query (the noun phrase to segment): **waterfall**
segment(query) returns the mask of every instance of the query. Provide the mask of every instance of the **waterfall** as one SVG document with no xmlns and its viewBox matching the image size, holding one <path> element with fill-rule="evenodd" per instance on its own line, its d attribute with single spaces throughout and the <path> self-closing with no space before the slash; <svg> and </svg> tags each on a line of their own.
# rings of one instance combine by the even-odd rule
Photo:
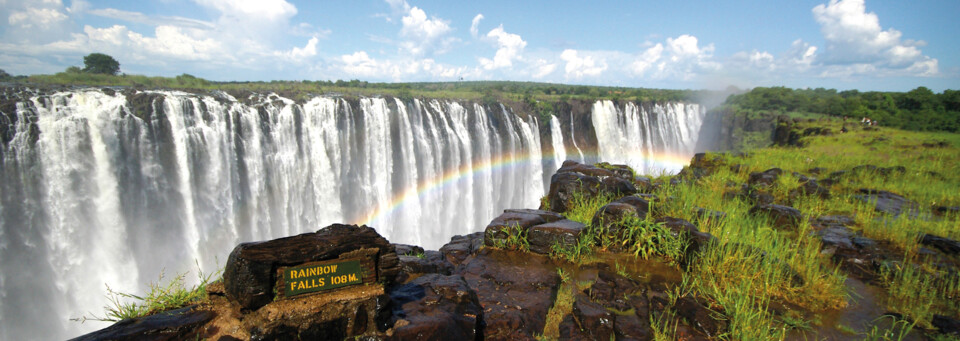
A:
<svg viewBox="0 0 960 341">
<path fill-rule="evenodd" d="M 559 120 L 553 115 L 551 115 L 550 125 L 552 146 L 554 150 L 554 162 L 555 164 L 554 171 L 560 168 L 562 164 L 566 159 L 566 151 L 564 146 L 561 128 Z"/>
<path fill-rule="evenodd" d="M 627 164 L 643 174 L 657 174 L 663 172 L 677 172 L 693 154 L 704 114 L 703 108 L 696 104 L 673 103 L 642 105 L 627 101 L 622 107 L 615 106 L 612 101 L 604 100 L 593 103 L 591 119 L 596 132 L 599 159 L 606 162 Z"/>
<path fill-rule="evenodd" d="M 578 146 L 574 133 L 594 129 L 600 159 L 646 169 L 655 164 L 641 156 L 692 154 L 703 112 L 698 105 L 678 103 L 615 106 L 611 101 L 596 101 L 590 114 L 594 126 L 564 127 L 555 115 L 548 120 L 554 161 L 544 166 L 542 148 L 547 138 L 536 115 L 521 115 L 504 106 L 449 100 L 423 99 L 315 97 L 301 103 L 273 94 L 254 94 L 240 100 L 224 93 L 200 95 L 174 91 L 139 91 L 111 92 L 87 89 L 45 94 L 22 94 L 15 111 L 0 114 L 0 246 L 0 339 L 63 339 L 106 326 L 92 322 L 81 324 L 67 320 L 91 312 L 98 313 L 105 304 L 104 283 L 119 292 L 140 293 L 163 272 L 167 280 L 185 271 L 210 273 L 222 266 L 228 253 L 237 243 L 271 239 L 312 231 L 336 222 L 369 224 L 390 241 L 438 249 L 454 235 L 477 232 L 505 208 L 536 208 L 544 194 L 544 183 L 568 156 L 562 131 L 569 128 L 571 145 L 582 162 L 590 151 L 591 136 Z"/>
</svg>

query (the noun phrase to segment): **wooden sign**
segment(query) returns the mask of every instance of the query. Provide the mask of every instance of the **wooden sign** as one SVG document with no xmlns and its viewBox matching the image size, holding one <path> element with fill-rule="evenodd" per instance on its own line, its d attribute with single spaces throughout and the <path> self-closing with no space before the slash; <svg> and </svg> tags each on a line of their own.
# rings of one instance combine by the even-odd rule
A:
<svg viewBox="0 0 960 341">
<path fill-rule="evenodd" d="M 339 260 L 330 262 L 317 262 L 304 264 L 299 266 L 282 269 L 282 289 L 284 298 L 298 295 L 364 283 L 364 278 L 360 260 Z"/>
</svg>

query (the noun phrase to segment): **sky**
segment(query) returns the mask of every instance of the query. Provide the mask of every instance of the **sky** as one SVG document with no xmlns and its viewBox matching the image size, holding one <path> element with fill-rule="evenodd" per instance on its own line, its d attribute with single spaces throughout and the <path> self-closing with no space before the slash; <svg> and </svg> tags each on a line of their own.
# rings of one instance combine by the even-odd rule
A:
<svg viewBox="0 0 960 341">
<path fill-rule="evenodd" d="M 723 89 L 731 85 L 741 88 L 768 86 L 905 91 L 924 85 L 933 90 L 960 89 L 960 27 L 954 18 L 960 13 L 960 0 L 880 1 L 852 0 L 787 1 L 747 0 L 715 1 L 466 1 L 365 0 L 353 1 L 220 0 L 95 1 L 91 0 L 0 0 L 0 68 L 13 75 L 47 74 L 82 65 L 83 56 L 97 51 L 117 58 L 123 73 L 171 77 L 185 73 L 216 81 L 359 79 L 374 82 L 394 82 L 500 80 L 673 89 Z"/>
</svg>

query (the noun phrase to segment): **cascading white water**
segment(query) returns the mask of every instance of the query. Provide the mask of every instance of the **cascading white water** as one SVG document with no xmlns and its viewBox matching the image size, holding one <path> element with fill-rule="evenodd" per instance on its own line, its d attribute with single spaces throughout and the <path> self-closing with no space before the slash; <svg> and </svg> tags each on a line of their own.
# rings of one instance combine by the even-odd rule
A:
<svg viewBox="0 0 960 341">
<path fill-rule="evenodd" d="M 90 322 L 80 325 L 67 319 L 101 310 L 105 283 L 116 291 L 139 293 L 163 271 L 167 276 L 196 269 L 195 261 L 206 274 L 221 266 L 230 250 L 240 242 L 271 239 L 311 231 L 336 222 L 367 223 L 393 242 L 414 244 L 435 250 L 454 235 L 477 232 L 505 208 L 535 208 L 544 193 L 543 179 L 554 172 L 543 168 L 539 124 L 535 116 L 520 117 L 502 105 L 491 107 L 454 101 L 367 98 L 351 101 L 334 97 L 315 97 L 303 104 L 275 95 L 254 95 L 241 101 L 223 93 L 211 96 L 169 91 L 140 92 L 137 99 L 97 90 L 77 90 L 41 96 L 17 103 L 11 137 L 0 151 L 0 286 L 0 339 L 59 339 L 106 326 Z M 594 104 L 592 116 L 601 160 L 646 167 L 644 160 L 633 158 L 633 152 L 691 154 L 703 112 L 698 105 L 671 103 L 642 107 L 629 102 L 621 109 L 603 100 Z M 560 120 L 553 116 L 549 121 L 556 168 L 567 158 Z M 583 128 L 570 125 L 570 141 L 582 161 L 585 157 L 573 134 Z"/>
<path fill-rule="evenodd" d="M 554 150 L 554 162 L 555 166 L 554 171 L 560 168 L 562 164 L 566 159 L 566 151 L 564 146 L 562 133 L 560 123 L 556 116 L 551 115 L 550 125 L 552 145 Z"/>
<path fill-rule="evenodd" d="M 226 96 L 219 98 L 176 92 L 151 92 L 150 112 L 133 114 L 124 94 L 107 95 L 100 91 L 88 90 L 54 94 L 18 104 L 16 137 L 3 147 L 3 176 L 21 183 L 5 184 L 0 213 L 0 251 L 3 257 L 0 274 L 0 339 L 62 338 L 105 326 L 90 322 L 81 325 L 67 320 L 104 307 L 104 282 L 120 292 L 140 292 L 164 270 L 168 275 L 194 269 L 195 260 L 206 273 L 213 271 L 237 243 L 275 238 L 312 231 L 335 222 L 367 222 L 391 241 L 436 249 L 453 235 L 476 232 L 504 208 L 536 207 L 542 194 L 539 133 L 536 121 L 520 119 L 502 107 L 492 112 L 477 104 L 466 107 L 457 102 L 361 98 L 358 106 L 339 98 L 317 97 L 301 105 L 275 95 L 250 97 L 247 105 Z M 13 197 L 23 197 L 17 214 L 7 211 Z M 31 142 L 31 122 L 35 121 L 39 139 Z M 45 334 L 34 333 L 41 324 Z M 41 287 L 28 295 L 28 288 Z"/>
<path fill-rule="evenodd" d="M 627 164 L 643 174 L 656 174 L 662 172 L 676 172 L 684 165 L 682 160 L 687 160 L 692 156 L 705 110 L 700 105 L 681 103 L 652 104 L 648 107 L 629 102 L 625 103 L 622 109 L 614 105 L 612 101 L 605 100 L 595 102 L 592 108 L 592 120 L 597 136 L 599 159 L 607 162 Z"/>
</svg>

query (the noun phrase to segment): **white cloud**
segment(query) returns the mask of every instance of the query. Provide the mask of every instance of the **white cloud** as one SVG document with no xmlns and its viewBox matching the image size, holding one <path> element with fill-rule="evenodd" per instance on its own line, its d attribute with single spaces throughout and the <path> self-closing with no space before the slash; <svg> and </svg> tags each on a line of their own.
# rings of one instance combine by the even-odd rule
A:
<svg viewBox="0 0 960 341">
<path fill-rule="evenodd" d="M 215 9 L 225 17 L 248 22 L 252 19 L 263 21 L 279 21 L 286 20 L 298 13 L 296 7 L 284 0 L 194 0 L 198 4 Z"/>
<path fill-rule="evenodd" d="M 464 73 L 467 69 L 462 67 L 458 68 L 440 64 L 429 58 L 423 59 L 377 60 L 371 57 L 364 51 L 358 51 L 351 54 L 341 56 L 337 64 L 333 65 L 335 69 L 328 71 L 333 74 L 343 74 L 346 78 L 359 77 L 382 77 L 386 75 L 397 81 L 410 77 L 422 77 L 426 75 L 436 78 L 445 79 L 455 79 L 456 76 Z"/>
<path fill-rule="evenodd" d="M 477 37 L 479 33 L 478 28 L 479 22 L 484 18 L 483 14 L 477 14 L 472 20 L 470 30 L 470 32 L 473 37 Z"/>
<path fill-rule="evenodd" d="M 303 48 L 297 47 L 292 48 L 292 50 L 281 52 L 277 52 L 276 55 L 282 56 L 291 59 L 298 60 L 317 55 L 317 50 L 316 48 L 319 41 L 317 37 L 312 37 Z"/>
<path fill-rule="evenodd" d="M 591 56 L 580 57 L 577 50 L 569 49 L 565 49 L 561 54 L 560 58 L 566 62 L 565 69 L 565 76 L 568 78 L 579 79 L 585 76 L 598 76 L 609 67 L 607 65 L 604 61 L 597 61 Z"/>
<path fill-rule="evenodd" d="M 539 79 L 544 77 L 554 72 L 557 66 L 557 63 L 550 63 L 544 59 L 538 59 L 535 66 L 535 71 L 532 76 L 534 78 Z"/>
<path fill-rule="evenodd" d="M 86 10 L 86 12 L 95 15 L 108 18 L 149 25 L 160 26 L 160 25 L 185 27 L 205 29 L 211 29 L 215 27 L 213 23 L 205 21 L 181 17 L 169 16 L 149 16 L 139 12 L 134 12 L 108 8 L 102 9 Z"/>
<path fill-rule="evenodd" d="M 421 9 L 417 7 L 411 7 L 407 13 L 401 19 L 402 25 L 400 36 L 407 39 L 400 45 L 411 54 L 416 56 L 425 54 L 432 51 L 436 48 L 442 49 L 444 42 L 441 38 L 452 30 L 447 21 L 434 17 L 428 19 L 426 13 Z"/>
<path fill-rule="evenodd" d="M 24 11 L 13 12 L 8 18 L 8 23 L 11 25 L 15 25 L 24 28 L 31 28 L 36 27 L 44 29 L 50 28 L 52 26 L 67 19 L 67 15 L 56 9 L 50 8 L 29 8 Z"/>
<path fill-rule="evenodd" d="M 919 48 L 925 44 L 910 40 L 901 41 L 902 33 L 892 28 L 885 30 L 880 26 L 878 16 L 874 13 L 867 11 L 863 0 L 831 0 L 830 4 L 816 6 L 812 10 L 815 19 L 821 26 L 821 31 L 826 41 L 826 52 L 822 61 L 830 65 L 849 65 L 849 70 L 840 74 L 883 71 L 895 73 L 899 71 L 914 75 L 928 76 L 938 74 L 937 60 L 923 55 Z"/>
<path fill-rule="evenodd" d="M 637 75 L 641 75 L 659 60 L 663 52 L 663 44 L 657 43 L 644 51 L 630 66 L 630 70 Z"/>
<path fill-rule="evenodd" d="M 522 59 L 521 53 L 527 44 L 520 35 L 515 34 L 504 31 L 503 26 L 501 25 L 487 33 L 485 40 L 493 41 L 498 48 L 492 60 L 485 58 L 479 58 L 479 62 L 484 69 L 491 70 L 501 68 L 508 68 L 513 66 L 513 61 Z"/>
</svg>

